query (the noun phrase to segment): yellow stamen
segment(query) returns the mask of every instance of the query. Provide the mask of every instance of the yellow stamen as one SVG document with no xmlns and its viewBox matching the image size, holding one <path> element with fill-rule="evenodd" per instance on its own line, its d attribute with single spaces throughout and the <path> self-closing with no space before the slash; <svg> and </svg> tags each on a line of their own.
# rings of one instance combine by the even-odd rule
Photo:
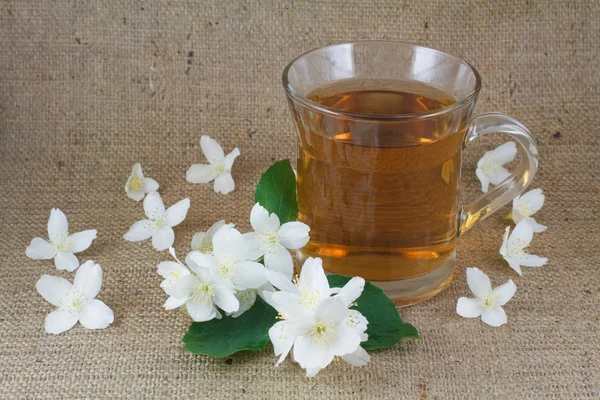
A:
<svg viewBox="0 0 600 400">
<path fill-rule="evenodd" d="M 135 177 L 131 180 L 130 185 L 131 189 L 132 189 L 137 192 L 142 191 L 143 187 L 143 183 L 142 179 L 138 178 L 139 177 Z"/>
<path fill-rule="evenodd" d="M 193 291 L 190 297 L 192 301 L 197 302 L 204 304 L 207 304 L 211 302 L 215 294 L 211 286 L 207 284 L 202 284 L 194 287 Z"/>
<path fill-rule="evenodd" d="M 319 320 L 312 328 L 308 335 L 312 337 L 315 344 L 322 346 L 329 344 L 331 340 L 331 336 L 336 332 L 332 325 L 327 325 Z"/>
</svg>

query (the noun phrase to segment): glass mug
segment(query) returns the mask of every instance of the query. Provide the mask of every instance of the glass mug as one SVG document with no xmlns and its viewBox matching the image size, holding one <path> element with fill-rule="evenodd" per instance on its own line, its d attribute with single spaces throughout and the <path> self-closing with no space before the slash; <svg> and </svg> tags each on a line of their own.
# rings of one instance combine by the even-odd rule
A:
<svg viewBox="0 0 600 400">
<path fill-rule="evenodd" d="M 297 185 L 298 189 L 299 220 L 311 226 L 310 241 L 301 251 L 301 257 L 321 257 L 326 272 L 362 277 L 380 287 L 399 306 L 414 304 L 435 295 L 451 282 L 456 262 L 455 241 L 458 236 L 523 192 L 531 182 L 537 170 L 538 158 L 535 141 L 525 126 L 507 115 L 494 113 L 472 116 L 481 84 L 479 73 L 465 61 L 440 51 L 408 43 L 385 41 L 365 41 L 327 46 L 301 55 L 287 66 L 283 74 L 283 83 L 298 133 Z M 461 154 L 464 148 L 479 136 L 497 132 L 509 135 L 522 150 L 519 164 L 512 175 L 470 204 L 459 205 Z"/>
</svg>

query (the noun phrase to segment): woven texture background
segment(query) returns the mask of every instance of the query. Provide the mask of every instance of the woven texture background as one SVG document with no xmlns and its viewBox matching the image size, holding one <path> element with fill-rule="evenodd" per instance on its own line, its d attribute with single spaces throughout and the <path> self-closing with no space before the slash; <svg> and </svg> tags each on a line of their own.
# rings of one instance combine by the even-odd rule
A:
<svg viewBox="0 0 600 400">
<path fill-rule="evenodd" d="M 482 2 L 462 0 L 415 2 L 402 0 L 213 2 L 171 1 L 5 1 L 0 2 L 0 374 L 0 398 L 250 398 L 254 399 L 373 398 L 381 399 L 592 398 L 600 397 L 600 307 L 599 143 L 600 109 L 600 4 L 596 1 L 546 1 Z M 255 185 L 261 172 L 274 160 L 295 157 L 295 135 L 280 83 L 280 73 L 291 58 L 312 48 L 330 43 L 358 39 L 398 39 L 425 44 L 463 57 L 479 68 L 484 84 L 477 111 L 502 111 L 519 118 L 531 129 L 539 142 L 541 167 L 534 185 L 545 190 L 548 202 L 536 218 L 550 229 L 534 238 L 532 253 L 549 257 L 550 263 L 542 269 L 526 268 L 523 278 L 515 275 L 504 262 L 495 259 L 502 240 L 506 208 L 458 239 L 458 275 L 449 289 L 428 302 L 401 311 L 404 319 L 418 327 L 424 339 L 403 342 L 395 348 L 373 353 L 371 365 L 357 370 L 338 362 L 312 379 L 306 379 L 298 366 L 289 362 L 275 369 L 271 345 L 261 353 L 235 355 L 226 361 L 182 352 L 180 340 L 189 324 L 189 316 L 161 308 L 165 298 L 155 266 L 170 255 L 153 251 L 150 242 L 130 243 L 121 238 L 131 224 L 143 217 L 142 205 L 127 198 L 122 189 L 134 163 L 140 161 L 147 175 L 156 179 L 167 206 L 189 195 L 192 205 L 186 221 L 175 229 L 178 253 L 188 252 L 193 233 L 224 217 L 246 230 Z M 73 274 L 56 271 L 52 262 L 27 260 L 24 250 L 34 236 L 45 236 L 50 208 L 58 207 L 68 215 L 72 232 L 95 227 L 99 237 L 79 260 L 95 259 L 105 270 L 104 287 L 99 297 L 115 310 L 116 322 L 107 330 L 90 332 L 79 326 L 57 337 L 43 333 L 44 316 L 53 308 L 35 292 L 35 282 L 45 273 L 72 278 Z M 469 294 L 463 269 L 474 264 L 486 270 L 495 285 L 514 279 L 519 291 L 506 308 L 509 324 L 494 330 L 478 320 L 466 320 L 455 315 L 456 298 Z M 216 195 L 210 186 L 186 184 L 185 169 L 202 160 L 198 137 L 204 133 L 217 138 L 229 152 L 237 144 L 243 153 L 234 166 L 237 189 L 229 196 Z M 465 154 L 463 196 L 474 200 L 480 190 L 472 169 L 477 159 L 500 139 L 475 143 Z"/>
</svg>

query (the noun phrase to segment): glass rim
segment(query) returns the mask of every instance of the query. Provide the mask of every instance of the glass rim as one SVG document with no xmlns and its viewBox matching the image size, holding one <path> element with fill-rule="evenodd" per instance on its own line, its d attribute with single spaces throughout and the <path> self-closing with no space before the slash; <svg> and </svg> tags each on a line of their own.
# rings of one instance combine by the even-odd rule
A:
<svg viewBox="0 0 600 400">
<path fill-rule="evenodd" d="M 473 65 L 461 58 L 445 52 L 432 48 L 404 41 L 386 40 L 361 40 L 363 41 L 342 42 L 323 46 L 312 49 L 296 57 L 288 63 L 283 72 L 282 79 L 282 83 L 287 95 L 305 106 L 319 111 L 323 113 L 340 117 L 344 117 L 356 119 L 381 120 L 420 119 L 434 117 L 455 111 L 473 102 L 479 93 L 481 88 L 481 79 L 480 75 Z M 366 43 L 375 44 L 379 43 L 403 45 L 421 49 L 437 53 L 467 66 L 475 77 L 475 84 L 468 95 L 447 107 L 431 111 L 421 113 L 405 114 L 365 114 L 352 112 L 325 107 L 301 94 L 290 84 L 288 77 L 291 67 L 300 59 L 309 54 L 323 49 L 341 46 L 359 44 L 364 44 Z"/>
</svg>

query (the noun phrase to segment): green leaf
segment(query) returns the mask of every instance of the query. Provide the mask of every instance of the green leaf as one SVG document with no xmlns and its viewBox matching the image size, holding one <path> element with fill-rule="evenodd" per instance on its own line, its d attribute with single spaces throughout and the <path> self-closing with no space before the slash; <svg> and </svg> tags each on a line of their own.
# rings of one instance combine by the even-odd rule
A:
<svg viewBox="0 0 600 400">
<path fill-rule="evenodd" d="M 256 189 L 255 198 L 255 202 L 257 202 L 271 213 L 275 213 L 279 217 L 281 224 L 298 219 L 298 206 L 296 194 L 296 177 L 288 160 L 282 160 L 276 162 L 267 169 L 262 175 Z"/>
<path fill-rule="evenodd" d="M 368 282 L 366 282 L 362 295 L 356 300 L 357 306 L 353 308 L 359 311 L 367 318 L 368 322 L 367 332 L 369 339 L 361 345 L 366 350 L 370 350 L 393 347 L 403 338 L 419 338 L 419 334 L 414 326 L 408 323 L 404 323 L 397 310 L 396 306 L 384 293 L 381 289 Z M 339 275 L 328 275 L 328 280 L 331 287 L 343 287 L 351 278 Z"/>
<path fill-rule="evenodd" d="M 255 303 L 252 307 L 237 318 L 225 317 L 219 320 L 215 319 L 205 322 L 193 322 L 183 338 L 184 349 L 196 354 L 202 354 L 217 357 L 225 357 L 242 350 L 258 351 L 263 349 L 269 341 L 268 331 L 276 322 L 277 311 L 257 296 Z"/>
</svg>

